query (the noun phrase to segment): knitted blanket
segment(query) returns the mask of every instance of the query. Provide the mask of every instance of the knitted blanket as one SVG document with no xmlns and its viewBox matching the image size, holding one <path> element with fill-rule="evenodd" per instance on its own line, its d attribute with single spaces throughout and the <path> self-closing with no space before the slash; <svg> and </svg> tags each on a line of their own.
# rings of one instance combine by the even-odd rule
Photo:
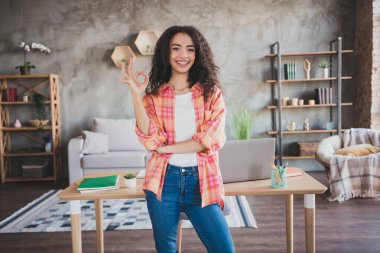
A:
<svg viewBox="0 0 380 253">
<path fill-rule="evenodd" d="M 376 197 L 380 196 L 380 152 L 366 156 L 352 156 L 334 155 L 330 161 L 330 189 L 331 195 L 329 199 L 331 201 L 337 201 L 341 202 L 356 197 Z M 380 147 L 380 130 L 365 129 L 359 128 L 353 129 L 345 131 L 342 137 L 343 147 L 346 147 L 359 144 L 370 144 L 374 146 Z"/>
</svg>

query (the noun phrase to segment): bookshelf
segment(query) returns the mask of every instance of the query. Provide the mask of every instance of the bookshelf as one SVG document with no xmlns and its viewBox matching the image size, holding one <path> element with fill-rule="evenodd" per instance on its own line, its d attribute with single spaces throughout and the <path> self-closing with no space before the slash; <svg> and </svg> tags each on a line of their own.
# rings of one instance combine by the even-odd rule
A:
<svg viewBox="0 0 380 253">
<path fill-rule="evenodd" d="M 1 183 L 24 181 L 56 181 L 60 175 L 61 171 L 61 162 L 60 147 L 61 131 L 59 89 L 59 79 L 57 74 L 48 74 L 46 75 L 0 75 L 1 92 L 0 97 L 0 169 Z M 40 94 L 44 99 L 43 104 L 48 112 L 47 117 L 49 124 L 45 126 L 36 127 L 29 124 L 28 120 L 34 119 L 33 112 L 33 103 L 30 101 L 22 101 L 24 93 L 35 94 Z M 41 164 L 46 163 L 43 173 L 35 175 L 25 174 L 21 165 L 26 164 Z M 7 101 L 7 96 L 6 92 L 8 88 L 17 88 L 17 95 L 13 101 Z M 51 150 L 46 151 L 44 147 L 46 143 L 43 138 L 46 134 L 50 136 Z M 21 118 L 22 127 L 15 127 L 14 122 L 16 118 Z"/>
<path fill-rule="evenodd" d="M 342 102 L 342 86 L 345 80 L 351 80 L 352 76 L 342 76 L 342 55 L 353 53 L 353 50 L 342 50 L 342 37 L 338 38 L 330 42 L 330 50 L 317 52 L 302 52 L 286 53 L 282 52 L 280 42 L 270 45 L 271 53 L 264 56 L 270 60 L 271 78 L 264 82 L 271 85 L 271 104 L 264 107 L 271 111 L 272 119 L 272 129 L 265 132 L 269 135 L 275 136 L 277 140 L 276 155 L 277 164 L 283 165 L 283 160 L 308 159 L 315 159 L 315 155 L 301 156 L 284 154 L 283 147 L 283 135 L 286 135 L 287 140 L 291 145 L 292 136 L 296 135 L 313 134 L 336 134 L 346 130 L 342 128 L 342 106 L 352 106 L 353 102 Z M 282 72 L 283 64 L 282 59 L 289 57 L 295 58 L 300 57 L 329 57 L 330 64 L 335 63 L 334 70 L 330 69 L 330 76 L 325 78 L 313 77 L 309 79 L 303 78 L 298 78 L 289 80 L 285 80 Z M 304 105 L 282 105 L 281 101 L 283 89 L 287 89 L 287 85 L 303 84 L 307 84 L 305 90 L 311 84 L 319 85 L 328 82 L 330 88 L 334 90 L 333 98 L 334 102 L 310 105 L 305 103 Z M 288 111 L 296 109 L 301 110 L 305 109 L 312 110 L 318 108 L 325 108 L 330 115 L 330 122 L 334 122 L 336 129 L 331 129 L 287 130 L 283 130 L 282 121 L 287 119 L 283 117 L 283 109 Z M 335 110 L 336 116 L 332 117 Z"/>
</svg>

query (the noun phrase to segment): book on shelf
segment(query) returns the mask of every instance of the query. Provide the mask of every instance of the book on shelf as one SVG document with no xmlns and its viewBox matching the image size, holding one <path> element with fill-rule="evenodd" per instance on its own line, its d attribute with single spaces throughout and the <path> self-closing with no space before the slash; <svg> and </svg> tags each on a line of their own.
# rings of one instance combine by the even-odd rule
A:
<svg viewBox="0 0 380 253">
<path fill-rule="evenodd" d="M 81 193 L 90 193 L 94 192 L 110 190 L 117 189 L 119 188 L 119 180 L 120 176 L 118 175 L 113 175 L 109 176 L 99 177 L 94 177 L 84 178 L 83 180 L 77 188 L 77 190 Z"/>
<path fill-rule="evenodd" d="M 284 66 L 284 79 L 287 80 L 295 80 L 296 78 L 295 79 L 296 68 L 296 64 L 294 63 L 285 63 Z"/>
</svg>

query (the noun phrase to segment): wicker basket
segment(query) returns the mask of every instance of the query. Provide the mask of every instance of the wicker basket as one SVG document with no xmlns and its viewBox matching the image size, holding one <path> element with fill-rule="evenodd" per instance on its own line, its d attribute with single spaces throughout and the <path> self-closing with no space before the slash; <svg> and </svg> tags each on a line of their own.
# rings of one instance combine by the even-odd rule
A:
<svg viewBox="0 0 380 253">
<path fill-rule="evenodd" d="M 299 146 L 299 150 L 300 156 L 314 156 L 318 148 L 319 142 L 299 142 L 297 143 Z"/>
</svg>

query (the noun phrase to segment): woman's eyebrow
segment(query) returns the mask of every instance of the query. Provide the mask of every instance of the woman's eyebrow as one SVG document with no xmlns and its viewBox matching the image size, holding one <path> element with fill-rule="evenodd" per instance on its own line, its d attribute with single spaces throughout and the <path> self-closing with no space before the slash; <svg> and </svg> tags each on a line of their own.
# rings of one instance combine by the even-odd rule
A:
<svg viewBox="0 0 380 253">
<path fill-rule="evenodd" d="M 175 44 L 170 45 L 173 46 L 177 46 L 182 47 L 182 45 L 174 43 Z M 192 43 L 191 45 L 187 45 L 186 47 L 195 47 Z"/>
</svg>

